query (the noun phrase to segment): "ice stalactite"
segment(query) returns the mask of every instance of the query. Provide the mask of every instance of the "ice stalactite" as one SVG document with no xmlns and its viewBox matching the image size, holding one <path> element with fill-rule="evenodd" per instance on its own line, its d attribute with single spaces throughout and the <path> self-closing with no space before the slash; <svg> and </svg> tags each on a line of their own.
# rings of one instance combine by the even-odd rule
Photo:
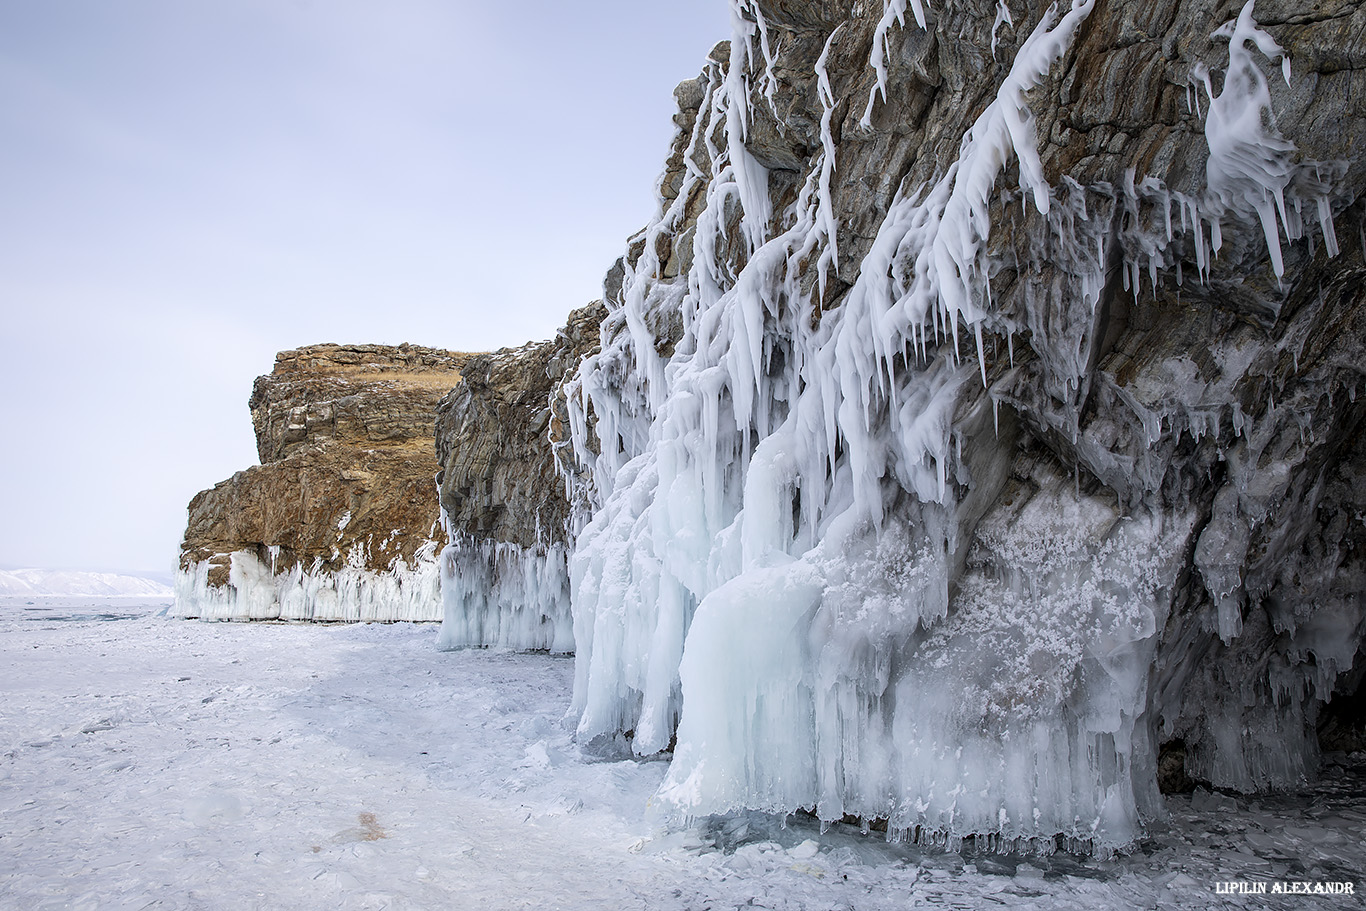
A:
<svg viewBox="0 0 1366 911">
<path fill-rule="evenodd" d="M 817 78 L 818 95 L 822 108 L 820 135 L 822 150 L 818 182 L 818 203 L 814 218 L 815 224 L 806 245 L 821 248 L 817 267 L 819 278 L 819 298 L 824 299 L 830 268 L 839 269 L 838 241 L 838 221 L 831 195 L 831 182 L 837 165 L 836 146 L 833 138 L 832 123 L 836 103 L 827 72 L 827 62 L 833 43 L 844 27 L 840 26 L 831 32 L 814 67 Z"/>
<path fill-rule="evenodd" d="M 772 59 L 762 12 L 748 0 L 733 0 L 731 17 L 737 31 L 731 44 L 730 64 L 724 86 L 725 99 L 726 153 L 741 207 L 741 223 L 751 250 L 758 248 L 765 241 L 772 212 L 768 191 L 768 171 L 745 146 L 750 120 L 750 66 L 754 58 L 754 32 L 758 32 L 763 59 L 767 68 L 761 82 L 767 97 L 771 99 L 773 80 Z M 743 15 L 744 11 L 753 16 L 755 25 Z"/>
<path fill-rule="evenodd" d="M 993 57 L 995 57 L 999 40 L 998 31 L 1002 25 L 1014 25 L 1013 17 L 1005 0 L 998 0 L 996 14 L 991 31 L 991 49 Z"/>
<path fill-rule="evenodd" d="M 386 573 L 365 568 L 360 546 L 353 548 L 345 565 L 339 569 L 324 568 L 319 564 L 309 568 L 297 565 L 283 571 L 263 561 L 256 553 L 244 551 L 232 552 L 227 585 L 209 585 L 210 561 L 204 561 L 180 571 L 175 582 L 176 600 L 170 616 L 208 620 L 286 620 L 332 622 L 428 622 L 442 619 L 435 542 L 416 553 L 411 563 L 399 558 Z"/>
<path fill-rule="evenodd" d="M 758 80 L 759 91 L 767 102 L 772 106 L 777 82 L 774 70 L 775 62 L 775 49 L 771 46 L 770 32 L 762 10 L 756 0 L 732 0 L 730 6 L 732 27 L 737 39 L 732 46 L 732 65 L 738 62 L 739 66 L 734 68 L 738 80 L 736 86 L 742 88 L 748 77 L 751 62 L 758 63 L 760 58 L 755 57 L 755 42 L 756 36 L 763 66 L 763 71 Z M 744 99 L 739 101 L 737 108 L 741 113 L 742 118 L 747 121 L 748 92 L 744 92 Z"/>
<path fill-rule="evenodd" d="M 1223 246 L 1223 220 L 1246 222 L 1254 216 L 1261 226 L 1275 275 L 1281 279 L 1285 270 L 1280 237 L 1293 241 L 1305 236 L 1300 209 L 1302 198 L 1313 198 L 1321 233 L 1330 257 L 1339 252 L 1331 215 L 1328 177 L 1338 165 L 1310 161 L 1297 166 L 1290 157 L 1297 147 L 1276 128 L 1267 78 L 1257 64 L 1249 45 L 1255 46 L 1269 61 L 1280 60 L 1282 77 L 1288 86 L 1292 80 L 1290 55 L 1253 19 L 1254 0 L 1247 0 L 1237 19 L 1225 23 L 1210 36 L 1229 40 L 1229 61 L 1220 90 L 1216 95 L 1208 68 L 1197 64 L 1190 79 L 1204 90 L 1208 100 L 1205 129 L 1209 150 L 1206 168 L 1207 190 L 1199 212 L 1193 212 L 1194 227 L 1201 232 L 1200 215 L 1209 223 L 1210 254 L 1217 254 Z M 1286 192 L 1293 182 L 1297 185 L 1293 211 L 1287 211 Z M 1203 254 L 1204 236 L 1196 239 Z"/>
<path fill-rule="evenodd" d="M 1197 74 L 1210 98 L 1205 129 L 1210 151 L 1207 163 L 1207 181 L 1212 209 L 1209 213 L 1212 250 L 1217 253 L 1222 245 L 1220 218 L 1225 213 L 1242 218 L 1254 212 L 1263 228 L 1276 276 L 1284 273 L 1277 221 L 1278 212 L 1282 228 L 1289 234 L 1289 225 L 1285 210 L 1284 191 L 1291 177 L 1288 157 L 1295 145 L 1282 137 L 1271 119 L 1271 101 L 1266 79 L 1247 48 L 1249 41 L 1270 59 L 1280 58 L 1286 83 L 1290 84 L 1290 60 L 1281 47 L 1252 18 L 1253 0 L 1248 0 L 1237 20 L 1225 24 L 1213 34 L 1229 40 L 1229 64 L 1220 93 L 1214 94 L 1208 72 L 1198 69 Z"/>
<path fill-rule="evenodd" d="M 907 0 L 884 0 L 884 12 L 876 27 L 870 54 L 869 65 L 876 71 L 876 83 L 869 95 L 868 102 L 860 123 L 866 128 L 871 126 L 871 119 L 874 105 L 879 96 L 885 101 L 887 94 L 887 69 L 886 64 L 887 36 L 893 25 L 904 26 Z M 918 26 L 923 30 L 927 27 L 925 11 L 921 0 L 910 0 L 913 14 Z"/>
</svg>

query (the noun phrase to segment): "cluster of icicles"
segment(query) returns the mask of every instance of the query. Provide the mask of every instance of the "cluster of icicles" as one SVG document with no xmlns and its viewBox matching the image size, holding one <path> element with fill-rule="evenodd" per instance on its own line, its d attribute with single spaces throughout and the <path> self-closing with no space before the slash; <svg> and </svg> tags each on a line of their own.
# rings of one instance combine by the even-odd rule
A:
<svg viewBox="0 0 1366 911">
<path fill-rule="evenodd" d="M 556 543 L 528 547 L 506 542 L 481 541 L 453 533 L 448 522 L 444 522 L 450 542 L 439 555 L 443 622 L 438 641 L 438 648 L 493 647 L 548 651 L 561 654 L 573 652 L 573 632 L 570 617 L 565 545 Z"/>
<path fill-rule="evenodd" d="M 428 542 L 409 562 L 398 558 L 387 572 L 366 569 L 362 543 L 353 547 L 341 569 L 324 568 L 319 560 L 309 569 L 297 564 L 287 569 L 277 566 L 279 547 L 271 547 L 269 565 L 252 552 L 240 551 L 230 554 L 228 585 L 209 585 L 210 561 L 203 561 L 181 570 L 176 577 L 173 616 L 211 620 L 273 620 L 331 622 L 423 622 L 441 619 L 440 583 L 434 542 Z"/>
</svg>

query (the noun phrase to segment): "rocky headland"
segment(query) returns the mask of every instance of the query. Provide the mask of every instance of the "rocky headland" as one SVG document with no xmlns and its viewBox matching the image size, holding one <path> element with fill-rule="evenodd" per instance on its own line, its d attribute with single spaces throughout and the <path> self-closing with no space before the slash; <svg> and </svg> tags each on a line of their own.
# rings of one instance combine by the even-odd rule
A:
<svg viewBox="0 0 1366 911">
<path fill-rule="evenodd" d="M 434 455 L 434 423 L 438 402 L 458 382 L 469 355 L 409 345 L 398 346 L 321 344 L 279 353 L 272 373 L 257 378 L 249 402 L 260 462 L 192 499 L 183 543 L 175 613 L 208 619 L 437 620 L 441 615 L 436 554 L 446 540 L 440 525 L 434 478 L 440 467 Z"/>
</svg>

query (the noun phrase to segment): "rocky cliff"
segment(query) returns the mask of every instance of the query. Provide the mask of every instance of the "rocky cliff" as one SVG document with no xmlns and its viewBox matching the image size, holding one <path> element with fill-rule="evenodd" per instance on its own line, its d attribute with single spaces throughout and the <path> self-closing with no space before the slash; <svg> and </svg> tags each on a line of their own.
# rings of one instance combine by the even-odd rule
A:
<svg viewBox="0 0 1366 911">
<path fill-rule="evenodd" d="M 1000 849 L 1122 849 L 1161 813 L 1157 769 L 1243 791 L 1285 785 L 1315 772 L 1320 717 L 1359 703 L 1366 621 L 1366 399 L 1359 398 L 1365 366 L 1366 12 L 1357 2 L 1077 2 L 1059 7 L 1021 0 L 732 0 L 737 32 L 677 94 L 679 130 L 659 186 L 657 214 L 609 278 L 601 348 L 565 386 L 576 461 L 570 491 L 588 509 L 569 564 L 577 669 L 573 709 L 585 748 L 674 754 L 657 806 L 680 819 L 745 808 L 886 821 L 890 835 L 943 844 L 974 837 Z"/>
<path fill-rule="evenodd" d="M 438 402 L 459 380 L 467 355 L 416 346 L 340 345 L 325 344 L 279 353 L 272 373 L 255 380 L 250 405 L 261 463 L 197 495 L 190 503 L 174 611 L 181 616 L 228 619 L 436 620 L 440 615 L 436 550 L 444 544 L 435 489 L 434 424 Z"/>
<path fill-rule="evenodd" d="M 471 357 L 464 365 L 462 379 L 438 405 L 436 427 L 436 454 L 442 468 L 436 479 L 450 543 L 441 554 L 441 581 L 445 612 L 440 644 L 447 648 L 489 645 L 568 652 L 574 649 L 567 569 L 572 514 L 556 453 L 568 447 L 567 410 L 562 391 L 564 380 L 576 371 L 583 356 L 597 349 L 603 305 L 593 304 L 572 312 L 555 339 Z"/>
</svg>

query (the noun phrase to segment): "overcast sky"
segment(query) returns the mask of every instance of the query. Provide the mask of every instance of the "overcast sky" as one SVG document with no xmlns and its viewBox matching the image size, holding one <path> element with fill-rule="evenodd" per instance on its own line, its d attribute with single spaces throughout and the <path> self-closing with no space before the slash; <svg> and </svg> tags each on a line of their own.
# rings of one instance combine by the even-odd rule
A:
<svg viewBox="0 0 1366 911">
<path fill-rule="evenodd" d="M 189 497 L 257 461 L 247 403 L 253 377 L 270 371 L 275 351 L 323 341 L 421 344 L 460 350 L 484 350 L 549 337 L 569 310 L 598 297 L 602 275 L 652 211 L 652 190 L 672 134 L 673 86 L 697 74 L 710 47 L 729 34 L 726 0 L 501 3 L 483 0 L 0 0 L 0 330 L 5 432 L 0 452 L 0 565 L 162 572 L 174 569 Z"/>
</svg>

